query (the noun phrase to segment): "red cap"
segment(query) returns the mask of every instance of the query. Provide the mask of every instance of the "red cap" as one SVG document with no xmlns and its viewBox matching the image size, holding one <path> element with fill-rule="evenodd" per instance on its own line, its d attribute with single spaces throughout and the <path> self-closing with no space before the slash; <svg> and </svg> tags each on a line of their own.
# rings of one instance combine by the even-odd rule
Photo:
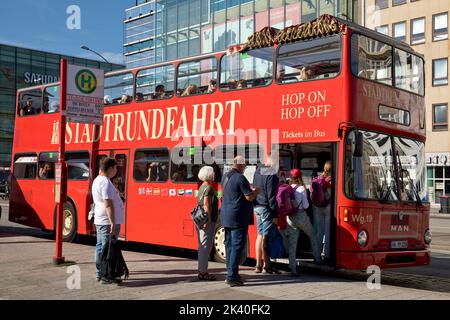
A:
<svg viewBox="0 0 450 320">
<path fill-rule="evenodd" d="M 290 177 L 295 178 L 301 178 L 302 176 L 302 171 L 298 169 L 292 169 L 290 173 Z"/>
</svg>

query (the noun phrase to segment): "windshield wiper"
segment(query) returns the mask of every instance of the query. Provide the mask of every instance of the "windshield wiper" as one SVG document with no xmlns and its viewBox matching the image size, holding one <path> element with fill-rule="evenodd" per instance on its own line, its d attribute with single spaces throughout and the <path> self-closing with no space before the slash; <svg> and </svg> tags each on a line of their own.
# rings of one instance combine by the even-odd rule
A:
<svg viewBox="0 0 450 320">
<path fill-rule="evenodd" d="M 397 152 L 397 157 L 399 165 L 400 172 L 402 181 L 402 191 L 404 191 L 403 177 L 403 173 L 405 173 L 407 174 L 408 182 L 416 199 L 416 203 L 417 205 L 421 205 L 422 203 L 420 196 L 416 187 L 411 177 L 410 176 L 409 171 L 405 169 L 403 169 L 400 157 L 398 151 Z"/>
</svg>

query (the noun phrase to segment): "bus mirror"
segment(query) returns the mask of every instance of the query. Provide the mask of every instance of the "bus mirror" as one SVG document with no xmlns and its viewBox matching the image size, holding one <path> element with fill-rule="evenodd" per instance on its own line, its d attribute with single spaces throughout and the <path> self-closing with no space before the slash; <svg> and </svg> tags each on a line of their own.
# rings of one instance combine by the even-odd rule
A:
<svg viewBox="0 0 450 320">
<path fill-rule="evenodd" d="M 362 157 L 363 151 L 363 134 L 360 132 L 356 130 L 355 133 L 355 148 L 353 154 L 354 157 Z"/>
</svg>

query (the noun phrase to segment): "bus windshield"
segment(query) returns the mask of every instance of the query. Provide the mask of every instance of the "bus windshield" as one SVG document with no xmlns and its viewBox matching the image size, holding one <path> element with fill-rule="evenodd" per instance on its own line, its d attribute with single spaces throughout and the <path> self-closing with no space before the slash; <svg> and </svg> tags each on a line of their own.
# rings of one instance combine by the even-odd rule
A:
<svg viewBox="0 0 450 320">
<path fill-rule="evenodd" d="M 348 134 L 345 146 L 345 193 L 349 198 L 363 200 L 396 201 L 414 201 L 418 202 L 427 201 L 425 166 L 425 152 L 424 143 L 406 138 L 393 137 L 384 134 L 360 130 Z M 396 158 L 397 164 L 393 163 Z"/>
</svg>

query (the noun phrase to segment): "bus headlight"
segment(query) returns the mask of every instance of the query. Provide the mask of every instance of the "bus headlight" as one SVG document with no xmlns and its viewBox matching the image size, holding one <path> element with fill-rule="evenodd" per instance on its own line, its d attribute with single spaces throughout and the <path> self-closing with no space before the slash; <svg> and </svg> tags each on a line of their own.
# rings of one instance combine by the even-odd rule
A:
<svg viewBox="0 0 450 320">
<path fill-rule="evenodd" d="M 366 246 L 368 238 L 368 235 L 366 231 L 364 230 L 363 230 L 358 233 L 358 235 L 357 240 L 358 244 L 362 247 Z"/>
<path fill-rule="evenodd" d="M 431 244 L 432 240 L 432 235 L 430 230 L 428 228 L 425 232 L 424 237 L 424 241 L 427 245 Z"/>
</svg>

